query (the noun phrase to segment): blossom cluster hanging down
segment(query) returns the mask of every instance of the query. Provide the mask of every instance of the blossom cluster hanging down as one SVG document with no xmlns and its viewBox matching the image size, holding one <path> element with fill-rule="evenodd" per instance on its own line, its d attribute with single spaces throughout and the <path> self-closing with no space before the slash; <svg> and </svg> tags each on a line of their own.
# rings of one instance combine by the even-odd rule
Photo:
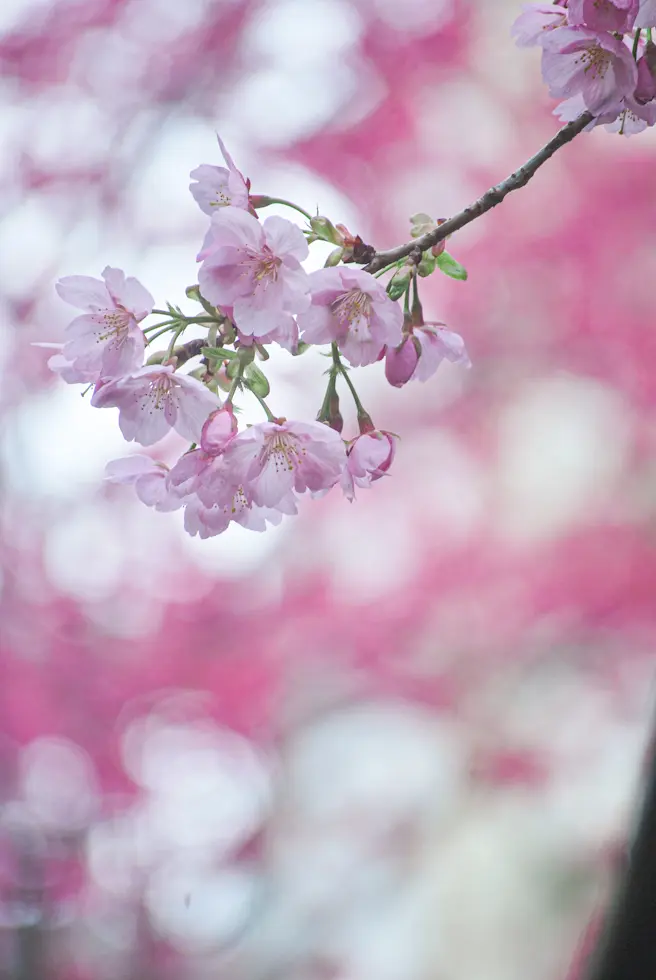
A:
<svg viewBox="0 0 656 980">
<path fill-rule="evenodd" d="M 338 486 L 349 500 L 390 471 L 398 436 L 377 429 L 362 405 L 343 357 L 353 368 L 385 360 L 385 377 L 397 388 L 412 380 L 427 381 L 444 359 L 470 366 L 463 340 L 440 323 L 424 323 L 418 281 L 438 268 L 454 278 L 466 278 L 464 268 L 444 251 L 444 241 L 428 253 L 399 260 L 375 276 L 354 265 L 361 240 L 322 216 L 313 217 L 291 203 L 253 194 L 219 138 L 226 167 L 203 165 L 191 172 L 191 194 L 211 220 L 199 256 L 198 282 L 186 294 L 203 308 L 201 315 L 186 315 L 176 306 L 156 310 L 154 298 L 136 279 L 108 266 L 100 279 L 69 275 L 56 284 L 60 298 L 82 312 L 66 328 L 65 341 L 50 358 L 49 365 L 64 381 L 93 387 L 92 406 L 118 408 L 122 436 L 147 448 L 174 430 L 192 444 L 172 468 L 142 453 L 110 462 L 106 476 L 112 482 L 132 485 L 141 502 L 162 512 L 183 508 L 186 531 L 206 537 L 221 533 L 233 521 L 256 531 L 297 512 L 299 494 L 318 495 Z M 267 346 L 276 343 L 296 357 L 311 345 L 328 345 L 330 362 L 326 391 L 315 422 L 277 417 L 267 403 L 271 387 L 259 364 L 268 360 Z M 345 441 L 337 388 L 338 378 L 347 385 L 355 405 L 359 434 Z M 240 429 L 233 403 L 238 393 L 248 393 L 260 403 L 266 420 Z M 323 269 L 309 274 L 303 266 L 312 244 L 320 239 L 336 246 Z M 305 229 L 279 216 L 261 218 L 259 212 L 272 203 L 289 204 L 308 220 Z M 423 213 L 412 218 L 414 237 L 437 224 Z M 206 331 L 204 339 L 184 342 L 183 334 L 192 324 Z M 166 335 L 166 348 L 149 354 L 151 343 Z M 143 328 L 142 321 L 154 314 L 159 321 Z"/>
<path fill-rule="evenodd" d="M 562 121 L 571 121 L 587 110 L 595 117 L 589 127 L 604 124 L 608 130 L 628 136 L 656 124 L 656 45 L 652 40 L 652 29 L 656 28 L 656 0 L 554 0 L 554 3 L 529 3 L 514 24 L 513 35 L 520 46 L 540 45 L 542 49 L 542 75 L 552 97 L 564 99 L 554 111 Z"/>
</svg>

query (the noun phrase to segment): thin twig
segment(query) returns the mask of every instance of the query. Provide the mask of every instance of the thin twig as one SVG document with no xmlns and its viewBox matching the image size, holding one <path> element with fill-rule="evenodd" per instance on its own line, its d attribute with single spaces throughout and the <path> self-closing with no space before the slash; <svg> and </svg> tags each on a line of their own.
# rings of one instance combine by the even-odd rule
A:
<svg viewBox="0 0 656 980">
<path fill-rule="evenodd" d="M 501 203 L 510 192 L 525 186 L 538 170 L 556 151 L 569 142 L 592 122 L 594 117 L 591 113 L 585 112 L 575 120 L 567 124 L 547 143 L 521 167 L 500 183 L 486 191 L 479 199 L 426 234 L 407 243 L 388 250 L 362 256 L 362 261 L 368 261 L 364 271 L 373 273 L 407 256 L 415 249 L 425 251 Z"/>
</svg>

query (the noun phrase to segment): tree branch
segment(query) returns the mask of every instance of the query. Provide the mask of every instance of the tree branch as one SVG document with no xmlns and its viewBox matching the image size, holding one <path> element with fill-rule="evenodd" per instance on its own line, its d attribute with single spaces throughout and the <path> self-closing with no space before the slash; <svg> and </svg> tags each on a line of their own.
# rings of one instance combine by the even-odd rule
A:
<svg viewBox="0 0 656 980">
<path fill-rule="evenodd" d="M 407 243 L 388 250 L 363 256 L 362 261 L 369 261 L 364 270 L 373 273 L 409 255 L 415 250 L 425 251 L 501 203 L 510 192 L 525 186 L 543 164 L 560 148 L 569 142 L 592 122 L 594 117 L 591 113 L 585 112 L 575 120 L 567 124 L 547 143 L 521 167 L 500 183 L 486 191 L 478 200 L 428 233 Z"/>
</svg>

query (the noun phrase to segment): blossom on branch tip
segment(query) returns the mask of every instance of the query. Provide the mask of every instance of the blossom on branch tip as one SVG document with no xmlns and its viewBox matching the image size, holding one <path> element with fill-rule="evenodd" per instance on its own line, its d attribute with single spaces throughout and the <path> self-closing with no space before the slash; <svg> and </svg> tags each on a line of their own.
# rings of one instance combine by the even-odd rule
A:
<svg viewBox="0 0 656 980">
<path fill-rule="evenodd" d="M 203 212 L 211 216 L 217 208 L 231 206 L 249 210 L 249 183 L 236 167 L 222 140 L 217 133 L 217 139 L 227 168 L 214 165 L 202 164 L 191 172 L 190 176 L 194 182 L 190 184 L 189 188 L 194 198 Z"/>
<path fill-rule="evenodd" d="M 402 341 L 403 314 L 399 305 L 390 299 L 384 287 L 370 274 L 358 269 L 337 267 L 319 270 L 310 274 L 312 305 L 308 311 L 297 316 L 304 342 L 316 344 L 338 343 L 340 349 L 353 366 L 365 366 L 378 360 L 385 346 L 396 346 Z"/>
<path fill-rule="evenodd" d="M 310 304 L 308 275 L 300 264 L 308 255 L 307 243 L 300 228 L 286 219 L 276 216 L 267 217 L 262 223 L 248 212 L 229 206 L 214 213 L 211 226 L 198 259 L 202 261 L 198 278 L 202 294 L 212 304 L 231 317 L 241 335 L 259 340 L 276 332 L 287 338 L 294 330 L 293 315 L 306 310 Z"/>
<path fill-rule="evenodd" d="M 564 27 L 551 32 L 544 40 L 542 46 L 542 68 L 543 76 L 552 96 L 568 98 L 580 93 L 587 109 L 596 116 L 613 108 L 626 96 L 632 96 L 637 83 L 637 69 L 629 48 L 619 39 L 610 34 L 600 33 L 577 27 Z"/>
<path fill-rule="evenodd" d="M 175 373 L 171 365 L 150 365 L 121 378 L 97 386 L 90 403 L 95 407 L 119 407 L 119 427 L 126 440 L 138 442 L 143 445 L 150 445 L 158 441 L 172 428 L 185 438 L 195 441 L 200 439 L 203 425 L 210 413 L 220 407 L 220 399 L 198 380 L 187 375 Z"/>
<path fill-rule="evenodd" d="M 281 501 L 292 491 L 298 492 L 328 490 L 338 482 L 346 462 L 345 446 L 339 434 L 324 423 L 281 420 L 256 424 L 237 435 L 222 457 L 234 483 L 242 487 L 247 499 L 256 505 L 268 507 L 278 507 Z"/>
<path fill-rule="evenodd" d="M 74 371 L 97 378 L 114 378 L 130 372 L 141 366 L 145 348 L 145 336 L 137 324 L 150 313 L 154 305 L 154 298 L 134 277 L 126 277 L 122 271 L 108 266 L 102 271 L 103 281 L 87 276 L 70 276 L 62 278 L 56 285 L 57 292 L 64 301 L 84 311 L 83 315 L 75 318 L 66 329 L 66 340 L 62 353 Z"/>
</svg>

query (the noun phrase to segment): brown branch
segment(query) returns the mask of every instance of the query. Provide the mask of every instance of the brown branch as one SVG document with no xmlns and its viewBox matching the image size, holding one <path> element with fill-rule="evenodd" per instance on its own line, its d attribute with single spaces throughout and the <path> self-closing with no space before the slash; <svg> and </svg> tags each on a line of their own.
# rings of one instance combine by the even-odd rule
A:
<svg viewBox="0 0 656 980">
<path fill-rule="evenodd" d="M 414 250 L 419 249 L 423 252 L 442 241 L 452 234 L 501 203 L 510 192 L 525 186 L 543 164 L 560 148 L 569 142 L 590 124 L 594 118 L 591 113 L 585 112 L 575 120 L 567 124 L 547 143 L 521 167 L 500 183 L 486 191 L 480 198 L 460 212 L 450 218 L 433 230 L 407 243 L 385 251 L 375 252 L 371 255 L 363 256 L 362 261 L 369 261 L 364 270 L 373 273 L 409 255 Z"/>
</svg>

